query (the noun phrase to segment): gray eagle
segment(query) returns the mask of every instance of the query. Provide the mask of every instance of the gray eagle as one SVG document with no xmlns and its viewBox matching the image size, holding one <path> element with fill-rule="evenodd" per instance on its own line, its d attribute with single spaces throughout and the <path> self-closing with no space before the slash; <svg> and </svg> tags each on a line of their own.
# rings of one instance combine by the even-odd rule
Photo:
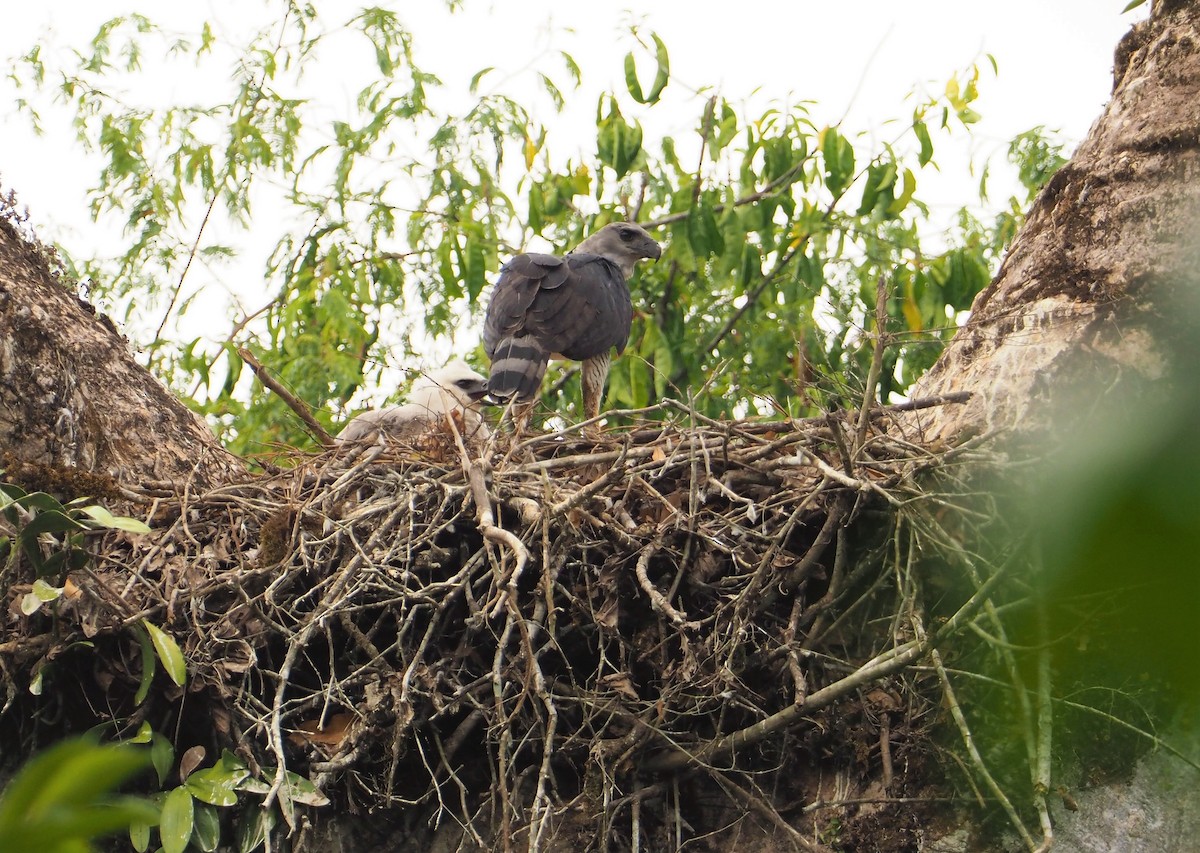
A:
<svg viewBox="0 0 1200 853">
<path fill-rule="evenodd" d="M 614 346 L 620 355 L 629 340 L 633 310 L 627 281 L 639 260 L 661 258 L 661 247 L 646 231 L 634 223 L 620 222 L 606 225 L 564 257 L 535 253 L 519 254 L 502 267 L 487 308 L 483 330 L 484 347 L 491 361 L 488 392 L 497 401 L 515 400 L 529 405 L 537 395 L 551 357 L 582 361 L 582 391 L 585 419 L 597 418 Z"/>
</svg>

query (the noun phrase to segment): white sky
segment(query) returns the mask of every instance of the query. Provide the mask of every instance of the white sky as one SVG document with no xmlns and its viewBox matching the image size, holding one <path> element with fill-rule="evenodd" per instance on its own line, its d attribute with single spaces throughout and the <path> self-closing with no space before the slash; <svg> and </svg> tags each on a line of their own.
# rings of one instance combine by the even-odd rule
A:
<svg viewBox="0 0 1200 853">
<path fill-rule="evenodd" d="M 992 53 L 999 65 L 999 77 L 984 73 L 977 109 L 985 117 L 957 157 L 939 146 L 942 181 L 934 188 L 924 183 L 918 194 L 946 211 L 976 200 L 977 178 L 966 176 L 965 158 L 1002 157 L 1003 145 L 1015 134 L 1040 123 L 1078 142 L 1101 111 L 1110 91 L 1113 48 L 1133 22 L 1146 16 L 1146 7 L 1122 16 L 1125 0 L 1012 0 L 1002 3 L 967 0 L 845 0 L 819 3 L 800 0 L 655 0 L 630 13 L 628 0 L 465 0 L 463 12 L 449 14 L 441 0 L 387 1 L 414 34 L 418 64 L 445 82 L 444 107 L 465 103 L 468 80 L 483 66 L 497 66 L 496 80 L 521 79 L 532 58 L 560 49 L 572 54 L 584 71 L 585 89 L 576 96 L 579 108 L 557 121 L 545 113 L 560 157 L 593 143 L 596 94 L 605 87 L 624 91 L 622 60 L 631 45 L 627 25 L 634 22 L 660 34 L 670 50 L 672 78 L 667 94 L 680 105 L 677 120 L 656 111 L 646 135 L 693 133 L 699 111 L 696 89 L 713 86 L 732 101 L 816 101 L 811 117 L 820 126 L 846 116 L 850 127 L 868 129 L 911 112 L 903 96 L 924 84 L 937 91 L 952 73 Z M 51 124 L 49 137 L 38 139 L 13 114 L 13 88 L 0 80 L 0 179 L 30 207 L 39 232 L 81 254 L 120 231 L 89 222 L 85 190 L 96 182 L 97 164 L 78 151 L 61 120 Z M 101 22 L 136 10 L 167 26 L 190 31 L 207 18 L 228 36 L 253 32 L 277 17 L 282 3 L 224 0 L 190 3 L 136 3 L 131 0 L 50 0 L 9 6 L 0 33 L 0 58 L 18 55 L 36 43 L 58 46 L 87 43 Z M 360 83 L 349 83 L 345 72 L 358 58 L 332 58 L 317 90 L 335 109 L 351 101 Z M 316 0 L 323 18 L 339 24 L 365 4 L 346 0 Z M 196 81 L 150 79 L 164 99 L 188 90 Z M 258 270 L 267 247 L 254 244 L 244 247 Z M 263 304 L 268 290 L 244 293 L 246 304 Z M 243 282 L 257 279 L 253 273 L 237 275 Z M 230 293 L 229 281 L 213 289 Z M 198 331 L 178 329 L 183 338 Z"/>
</svg>

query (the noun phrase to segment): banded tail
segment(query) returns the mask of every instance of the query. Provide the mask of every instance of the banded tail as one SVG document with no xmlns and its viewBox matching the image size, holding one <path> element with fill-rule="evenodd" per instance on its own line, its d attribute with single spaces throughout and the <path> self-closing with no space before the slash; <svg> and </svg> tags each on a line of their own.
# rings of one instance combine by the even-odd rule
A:
<svg viewBox="0 0 1200 853">
<path fill-rule="evenodd" d="M 503 338 L 495 347 L 492 356 L 488 390 L 489 395 L 500 402 L 514 398 L 519 401 L 532 400 L 537 396 L 546 371 L 550 355 L 532 334 Z"/>
</svg>

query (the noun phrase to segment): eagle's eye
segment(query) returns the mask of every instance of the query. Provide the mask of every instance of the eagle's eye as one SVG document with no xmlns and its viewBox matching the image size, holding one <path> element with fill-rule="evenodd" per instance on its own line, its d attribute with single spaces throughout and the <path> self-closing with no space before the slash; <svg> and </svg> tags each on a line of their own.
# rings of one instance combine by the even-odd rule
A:
<svg viewBox="0 0 1200 853">
<path fill-rule="evenodd" d="M 464 378 L 459 380 L 455 383 L 459 388 L 466 389 L 471 388 L 474 384 L 473 380 Z"/>
<path fill-rule="evenodd" d="M 622 240 L 627 242 L 634 238 L 637 232 L 631 228 L 621 228 L 619 232 Z"/>
</svg>

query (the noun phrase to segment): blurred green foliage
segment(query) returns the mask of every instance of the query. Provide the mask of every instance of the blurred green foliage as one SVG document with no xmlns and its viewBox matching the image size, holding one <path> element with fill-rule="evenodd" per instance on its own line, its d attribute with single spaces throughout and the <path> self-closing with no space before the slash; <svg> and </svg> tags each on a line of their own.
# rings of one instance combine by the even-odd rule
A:
<svg viewBox="0 0 1200 853">
<path fill-rule="evenodd" d="M 1134 336 L 1147 324 L 1154 347 L 1150 362 L 1162 357 L 1166 370 L 1153 378 L 1089 352 L 1081 361 L 1075 383 L 1055 387 L 1053 428 L 1035 434 L 1033 444 L 1012 448 L 1015 456 L 1035 464 L 1000 465 L 976 484 L 985 525 L 963 538 L 985 563 L 1010 569 L 1011 581 L 995 598 L 997 620 L 976 625 L 979 643 L 962 642 L 952 650 L 956 675 L 985 762 L 1022 810 L 1057 787 L 1040 791 L 1036 772 L 1039 749 L 1052 757 L 1052 782 L 1068 791 L 1132 779 L 1140 757 L 1159 748 L 1200 770 L 1195 740 L 1200 729 L 1200 637 L 1195 628 L 1200 602 L 1200 447 L 1195 438 L 1200 412 L 1200 383 L 1196 379 L 1200 317 L 1197 303 L 1196 252 L 1192 250 L 1178 281 L 1146 281 L 1138 307 L 1128 306 L 1120 322 L 1124 334 Z M 1174 798 L 1168 791 L 1142 788 L 1129 796 Z M 945 596 L 948 601 L 960 600 L 974 591 L 974 584 Z M 1050 709 L 1044 721 L 1034 718 L 1038 707 Z"/>
<path fill-rule="evenodd" d="M 0 850 L 46 853 L 89 853 L 93 840 L 127 829 L 136 822 L 156 823 L 157 810 L 146 800 L 112 793 L 120 784 L 150 766 L 149 752 L 124 745 L 98 745 L 87 738 L 71 738 L 51 747 L 30 760 L 0 794 Z"/>
<path fill-rule="evenodd" d="M 1200 315 L 1190 297 L 1177 307 L 1170 322 L 1187 327 L 1181 335 L 1159 334 L 1159 341 L 1176 341 L 1171 375 L 1148 390 L 1126 381 L 1084 390 L 1086 418 L 1077 411 L 1063 413 L 1060 442 L 1038 482 L 1035 513 L 1045 564 L 1040 591 L 1064 627 L 1086 610 L 1086 641 L 1068 644 L 1061 654 L 1063 669 L 1083 672 L 1079 682 L 1101 681 L 1158 694 L 1176 708 L 1195 707 L 1200 697 L 1200 636 L 1195 627 L 1200 605 L 1200 445 L 1196 440 L 1196 425 L 1200 418 L 1200 386 L 1194 372 L 1196 361 L 1195 329 L 1200 327 Z"/>
</svg>

